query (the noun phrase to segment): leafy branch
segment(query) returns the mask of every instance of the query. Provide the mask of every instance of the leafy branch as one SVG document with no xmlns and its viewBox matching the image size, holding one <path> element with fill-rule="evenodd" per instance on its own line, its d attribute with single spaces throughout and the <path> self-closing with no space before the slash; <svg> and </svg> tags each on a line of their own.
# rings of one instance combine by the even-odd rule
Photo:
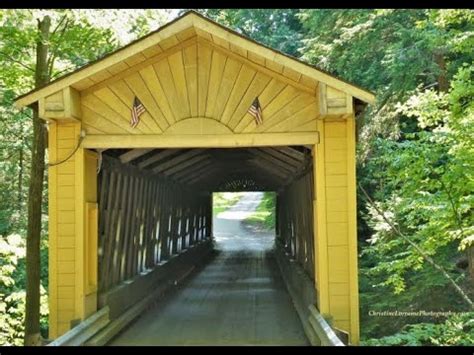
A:
<svg viewBox="0 0 474 355">
<path fill-rule="evenodd" d="M 51 35 L 51 39 L 52 37 L 57 35 L 57 32 L 61 25 L 64 23 L 64 24 L 59 33 L 59 38 L 58 40 L 59 42 L 64 35 L 70 23 L 71 22 L 69 18 L 67 18 L 67 14 L 61 18 L 61 19 L 56 27 L 53 31 Z M 57 54 L 56 48 L 52 47 L 50 58 L 48 60 L 48 72 L 50 77 L 53 71 L 53 67 L 58 53 Z"/>
<path fill-rule="evenodd" d="M 454 280 L 446 271 L 443 267 L 439 265 L 425 252 L 415 243 L 398 229 L 385 215 L 385 214 L 376 204 L 371 198 L 366 191 L 359 182 L 359 187 L 363 193 L 366 201 L 371 205 L 395 233 L 399 236 L 414 248 L 420 255 L 424 259 L 442 274 L 449 282 L 464 301 L 468 304 L 470 308 L 474 310 L 474 303 L 470 298 Z"/>
<path fill-rule="evenodd" d="M 32 72 L 34 72 L 34 69 L 28 66 L 21 62 L 22 61 L 17 60 L 11 56 L 9 54 L 2 51 L 0 51 L 0 55 L 4 56 L 6 58 L 10 61 L 19 65 L 28 70 Z"/>
</svg>

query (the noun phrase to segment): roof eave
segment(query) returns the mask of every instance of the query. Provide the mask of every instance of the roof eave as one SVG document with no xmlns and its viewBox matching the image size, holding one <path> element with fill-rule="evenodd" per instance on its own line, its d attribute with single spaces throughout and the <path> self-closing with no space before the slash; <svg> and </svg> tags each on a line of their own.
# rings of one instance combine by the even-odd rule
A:
<svg viewBox="0 0 474 355">
<path fill-rule="evenodd" d="M 113 61 L 114 56 L 117 59 L 124 51 L 135 46 L 140 47 L 140 44 L 154 36 L 159 36 L 161 32 L 173 25 L 177 25 L 180 21 L 184 25 L 190 24 L 192 26 L 196 26 L 199 22 L 189 21 L 184 21 L 184 19 L 190 16 L 195 16 L 197 20 L 201 19 L 207 22 L 207 25 L 214 25 L 226 31 L 231 35 L 235 35 L 264 48 L 273 52 L 275 57 L 285 58 L 286 61 L 291 60 L 294 65 L 301 69 L 294 68 L 300 72 L 304 71 L 306 76 L 307 74 L 317 80 L 321 81 L 321 77 L 326 78 L 330 81 L 336 81 L 345 86 L 350 88 L 350 94 L 354 97 L 371 105 L 375 104 L 376 96 L 371 92 L 347 82 L 311 65 L 291 56 L 269 47 L 250 38 L 246 37 L 235 31 L 215 22 L 196 12 L 191 10 L 179 17 L 145 36 L 138 39 L 78 69 L 55 80 L 40 88 L 34 89 L 16 98 L 14 103 L 17 108 L 21 108 L 32 104 L 48 94 L 48 88 L 51 89 L 52 85 L 64 81 L 64 85 L 57 90 L 72 85 L 83 78 L 78 78 L 74 81 L 74 76 L 78 77 L 84 70 L 92 68 L 105 60 Z M 94 73 L 88 74 L 93 76 Z"/>
</svg>

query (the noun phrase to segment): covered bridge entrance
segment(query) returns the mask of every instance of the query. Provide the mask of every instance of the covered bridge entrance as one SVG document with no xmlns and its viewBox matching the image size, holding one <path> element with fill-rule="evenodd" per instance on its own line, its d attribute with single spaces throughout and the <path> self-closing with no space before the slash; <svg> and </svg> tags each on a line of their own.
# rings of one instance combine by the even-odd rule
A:
<svg viewBox="0 0 474 355">
<path fill-rule="evenodd" d="M 213 257 L 212 191 L 277 191 L 276 247 L 274 257 L 308 339 L 313 344 L 335 344 L 346 332 L 350 343 L 357 344 L 359 336 L 355 171 L 355 118 L 366 104 L 375 101 L 372 94 L 297 60 L 257 43 L 190 11 L 160 29 L 97 61 L 17 99 L 17 106 L 38 105 L 40 116 L 48 122 L 50 163 L 60 163 L 49 167 L 49 256 L 50 337 L 63 344 L 104 344 L 158 300 L 158 296 L 186 278 Z M 137 120 L 131 119 L 135 109 Z"/>
</svg>

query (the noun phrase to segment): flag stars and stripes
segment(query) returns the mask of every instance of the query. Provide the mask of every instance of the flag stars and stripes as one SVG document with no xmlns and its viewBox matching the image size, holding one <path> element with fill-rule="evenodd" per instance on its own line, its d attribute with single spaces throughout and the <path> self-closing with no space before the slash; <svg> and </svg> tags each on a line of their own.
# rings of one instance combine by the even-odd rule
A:
<svg viewBox="0 0 474 355">
<path fill-rule="evenodd" d="M 132 128 L 135 128 L 138 124 L 140 120 L 139 121 L 139 116 L 145 112 L 146 110 L 141 101 L 136 97 L 135 96 L 132 108 L 130 124 Z"/>
<path fill-rule="evenodd" d="M 249 109 L 248 108 L 248 113 L 252 115 L 255 119 L 257 124 L 258 125 L 263 123 L 262 112 L 262 111 L 258 97 L 256 97 L 253 102 Z"/>
</svg>

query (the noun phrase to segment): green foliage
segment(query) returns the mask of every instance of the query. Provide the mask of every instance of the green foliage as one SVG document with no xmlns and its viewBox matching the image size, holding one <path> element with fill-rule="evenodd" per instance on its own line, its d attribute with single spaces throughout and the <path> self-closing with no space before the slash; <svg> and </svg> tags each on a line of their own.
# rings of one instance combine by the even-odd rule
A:
<svg viewBox="0 0 474 355">
<path fill-rule="evenodd" d="M 359 118 L 358 161 L 358 179 L 390 221 L 445 269 L 472 298 L 474 293 L 465 269 L 455 266 L 474 241 L 473 213 L 474 169 L 474 86 L 473 82 L 474 12 L 470 10 L 409 9 L 405 10 L 375 9 L 322 10 L 316 9 L 205 9 L 199 11 L 220 23 L 267 45 L 306 60 L 335 75 L 375 91 L 379 101 Z M 104 55 L 113 49 L 156 28 L 169 19 L 169 13 L 139 10 L 0 10 L 0 178 L 0 235 L 10 235 L 0 240 L 0 324 L 0 344 L 20 344 L 22 332 L 24 274 L 23 239 L 26 227 L 26 195 L 29 178 L 31 127 L 29 110 L 18 111 L 12 106 L 13 98 L 34 86 L 36 18 L 49 14 L 52 20 L 50 75 L 53 79 Z M 370 207 L 359 197 L 358 205 L 359 221 L 361 331 L 367 345 L 455 345 L 473 343 L 471 315 L 450 317 L 443 323 L 434 318 L 370 317 L 369 311 L 382 311 L 396 308 L 405 311 L 427 310 L 464 311 L 465 306 L 457 294 L 451 291 L 445 278 L 431 266 Z M 252 218 L 269 226 L 274 224 L 274 199 L 267 194 Z M 214 213 L 222 212 L 240 198 L 214 194 Z M 47 236 L 45 232 L 42 247 L 42 280 L 47 288 Z"/>
<path fill-rule="evenodd" d="M 473 110 L 468 107 L 459 114 L 452 113 L 453 109 L 447 102 L 452 101 L 456 106 L 459 100 L 449 99 L 450 95 L 459 91 L 458 86 L 470 85 L 462 80 L 453 81 L 453 88 L 449 94 L 440 94 L 429 90 L 415 93 L 404 105 L 399 105 L 399 110 L 410 117 L 416 117 L 420 128 L 430 128 L 416 133 L 406 134 L 406 140 L 400 141 L 377 140 L 377 148 L 381 151 L 366 165 L 371 174 L 371 185 L 383 186 L 377 191 L 382 209 L 388 212 L 387 216 L 403 233 L 407 235 L 429 255 L 437 255 L 437 262 L 450 269 L 450 260 L 447 254 L 438 252 L 450 243 L 464 241 L 472 236 L 474 217 L 473 211 L 474 201 L 474 130 L 472 126 Z M 388 276 L 383 285 L 391 284 L 396 294 L 405 290 L 403 275 L 407 270 L 419 270 L 423 265 L 424 261 L 417 251 L 395 235 L 393 231 L 374 209 L 368 208 L 368 224 L 374 231 L 369 241 L 371 245 L 363 253 L 375 253 L 380 259 L 377 266 L 371 269 L 371 273 L 385 272 Z"/>
<path fill-rule="evenodd" d="M 293 56 L 299 57 L 300 53 L 299 50 L 303 36 L 301 24 L 297 17 L 299 10 L 295 9 L 198 9 L 199 12 L 219 23 L 233 29 L 242 34 L 273 48 Z"/>
<path fill-rule="evenodd" d="M 456 262 L 463 257 L 462 250 L 473 242 L 473 149 L 472 82 L 474 26 L 473 12 L 469 10 L 302 10 L 298 15 L 306 32 L 302 57 L 332 73 L 377 92 L 378 103 L 361 118 L 358 149 L 358 179 L 394 225 L 431 256 L 463 287 L 466 292 L 472 294 L 472 288 L 467 279 L 466 271 L 457 267 Z M 390 228 L 376 211 L 359 198 L 360 280 L 362 335 L 366 337 L 376 337 L 396 332 L 413 319 L 373 317 L 367 315 L 368 311 L 393 309 L 412 310 L 426 309 L 465 310 L 465 306 L 459 296 L 451 291 L 446 279 Z M 445 92 L 444 82 L 450 83 L 449 92 Z"/>
<path fill-rule="evenodd" d="M 472 125 L 474 121 L 472 100 L 465 99 L 472 97 L 473 83 L 471 79 L 473 67 L 462 66 L 454 77 L 449 93 L 439 93 L 432 90 L 416 90 L 406 102 L 398 105 L 399 112 L 416 120 L 419 132 L 405 134 L 405 140 L 394 141 L 378 138 L 375 143 L 372 157 L 363 168 L 363 184 L 370 189 L 387 218 L 449 273 L 469 293 L 473 294 L 465 271 L 456 267 L 456 261 L 461 257 L 460 252 L 472 243 L 474 219 L 473 209 L 474 203 L 474 130 Z M 399 309 L 439 309 L 463 311 L 467 308 L 457 294 L 453 293 L 447 280 L 441 276 L 437 270 L 427 265 L 421 255 L 396 234 L 373 208 L 368 207 L 365 216 L 367 224 L 373 231 L 362 251 L 361 276 L 362 308 L 363 330 L 367 336 L 397 331 L 408 319 L 399 319 L 392 321 L 367 317 L 368 310 L 384 310 L 393 308 L 394 303 Z"/>
<path fill-rule="evenodd" d="M 231 207 L 237 203 L 242 195 L 242 193 L 236 192 L 231 193 L 227 192 L 217 192 L 213 194 L 213 216 L 217 216 L 218 214 L 227 210 Z"/>
<path fill-rule="evenodd" d="M 379 339 L 371 339 L 361 343 L 364 345 L 374 346 L 393 345 L 424 346 L 443 345 L 472 346 L 474 343 L 474 312 L 466 312 L 462 314 L 457 314 L 450 317 L 443 323 L 439 324 L 426 323 L 410 324 L 404 327 L 402 331 L 394 335 L 383 337 Z"/>
<path fill-rule="evenodd" d="M 401 133 L 398 123 L 403 119 L 394 108 L 398 102 L 405 101 L 420 84 L 424 87 L 439 87 L 438 78 L 443 75 L 448 81 L 457 72 L 457 68 L 464 62 L 471 64 L 474 58 L 472 44 L 474 39 L 472 10 L 428 10 L 420 9 L 396 10 L 382 9 L 376 10 L 359 9 L 338 11 L 328 10 L 302 10 L 299 14 L 304 30 L 308 31 L 302 50 L 303 58 L 330 72 L 369 89 L 376 91 L 378 104 L 375 110 L 369 110 L 363 118 L 365 124 L 362 130 L 360 142 L 361 158 L 368 158 L 374 138 L 379 135 L 397 139 Z M 446 68 L 441 68 L 439 60 L 442 56 L 446 61 Z"/>
<path fill-rule="evenodd" d="M 248 223 L 262 225 L 266 230 L 275 230 L 276 202 L 276 196 L 275 192 L 265 191 L 263 198 L 260 203 L 257 207 L 255 211 L 248 217 L 244 220 Z"/>
<path fill-rule="evenodd" d="M 24 285 L 25 280 L 24 267 L 24 261 L 26 249 L 24 238 L 17 234 L 12 234 L 6 237 L 0 236 L 0 324 L 3 324 L 0 328 L 0 345 L 4 346 L 13 345 L 23 345 L 24 325 L 25 296 Z M 41 289 L 41 323 L 43 332 L 47 327 L 47 320 L 48 312 L 46 291 L 42 284 Z"/>
<path fill-rule="evenodd" d="M 24 112 L 18 112 L 12 109 L 13 91 L 4 91 L 3 98 L 0 99 L 0 138 L 0 181 L 2 181 L 2 185 L 0 189 L 0 234 L 7 235 L 15 231 L 18 232 L 26 230 L 26 215 L 20 212 L 26 207 L 27 192 L 26 188 L 29 176 L 29 170 L 28 168 L 31 157 L 31 153 L 29 143 L 31 136 L 31 118 Z"/>
</svg>

